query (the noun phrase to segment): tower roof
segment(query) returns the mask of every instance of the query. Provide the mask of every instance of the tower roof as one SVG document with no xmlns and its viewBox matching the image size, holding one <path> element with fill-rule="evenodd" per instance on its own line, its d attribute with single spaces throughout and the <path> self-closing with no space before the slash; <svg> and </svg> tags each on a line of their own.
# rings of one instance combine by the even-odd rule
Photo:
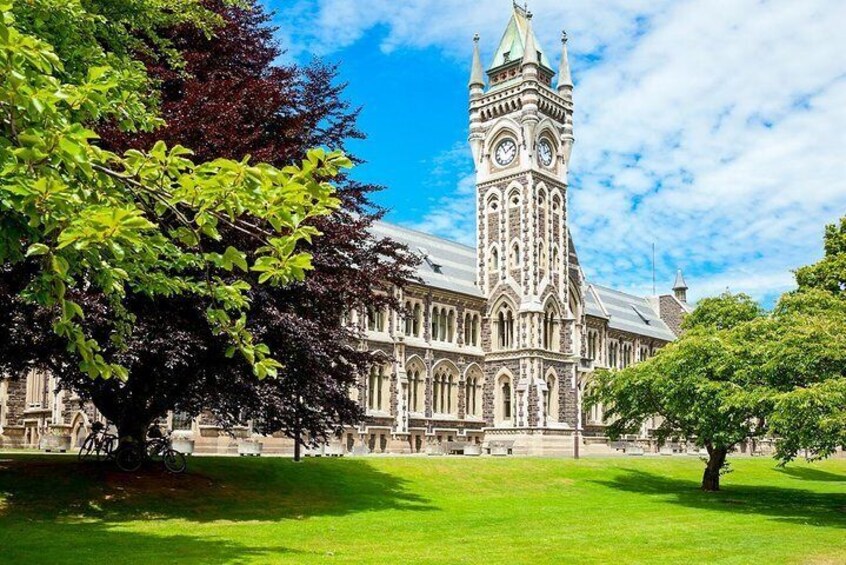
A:
<svg viewBox="0 0 846 565">
<path fill-rule="evenodd" d="M 509 64 L 522 61 L 526 54 L 527 37 L 529 43 L 534 45 L 538 55 L 540 65 L 552 70 L 549 59 L 540 45 L 529 22 L 530 16 L 526 8 L 521 7 L 514 3 L 512 16 L 507 26 L 499 46 L 495 53 L 489 72 Z"/>
<path fill-rule="evenodd" d="M 672 290 L 688 290 L 688 287 L 684 279 L 683 274 L 681 269 L 679 269 L 676 276 L 674 285 Z"/>
</svg>

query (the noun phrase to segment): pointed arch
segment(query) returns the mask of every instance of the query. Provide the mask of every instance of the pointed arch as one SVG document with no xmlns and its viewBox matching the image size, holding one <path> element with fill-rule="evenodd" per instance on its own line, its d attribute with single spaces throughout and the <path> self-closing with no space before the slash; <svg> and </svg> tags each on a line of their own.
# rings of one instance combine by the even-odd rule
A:
<svg viewBox="0 0 846 565">
<path fill-rule="evenodd" d="M 545 414 L 548 422 L 558 422 L 559 418 L 559 393 L 560 381 L 557 373 L 554 368 L 549 368 L 546 373 L 545 379 L 544 404 Z"/>
<path fill-rule="evenodd" d="M 487 138 L 487 144 L 485 148 L 485 153 L 491 154 L 496 146 L 503 137 L 507 135 L 519 141 L 520 137 L 521 125 L 511 117 L 506 116 L 501 118 L 493 125 Z M 501 115 L 501 107 L 499 111 Z"/>
<path fill-rule="evenodd" d="M 482 393 L 484 385 L 484 374 L 480 365 L 474 362 L 464 369 L 463 382 L 465 389 L 465 417 L 482 417 Z"/>
<path fill-rule="evenodd" d="M 507 368 L 503 368 L 497 374 L 493 382 L 494 388 L 494 424 L 498 426 L 507 425 L 513 422 L 514 414 L 514 379 L 513 375 Z"/>
<path fill-rule="evenodd" d="M 500 270 L 500 253 L 498 244 L 492 244 L 489 250 L 489 254 L 488 267 L 489 271 L 495 273 Z"/>
<path fill-rule="evenodd" d="M 522 201 L 522 189 L 519 185 L 510 187 L 507 193 L 508 208 L 517 208 L 521 205 Z"/>
<path fill-rule="evenodd" d="M 560 214 L 563 209 L 563 200 L 561 196 L 557 190 L 552 190 L 550 196 L 551 213 L 556 214 Z"/>
<path fill-rule="evenodd" d="M 550 351 L 560 351 L 560 345 L 561 307 L 556 297 L 551 293 L 545 300 L 543 308 L 543 314 L 542 337 L 543 348 Z"/>
<path fill-rule="evenodd" d="M 559 146 L 558 135 L 556 131 L 557 129 L 554 123 L 547 117 L 543 117 L 536 127 L 536 138 L 539 142 L 543 138 L 547 138 L 553 146 L 553 150 L 557 153 Z"/>
<path fill-rule="evenodd" d="M 511 245 L 509 256 L 509 271 L 518 270 L 521 268 L 522 260 L 522 246 L 519 240 L 514 240 Z"/>
<path fill-rule="evenodd" d="M 496 191 L 491 191 L 488 195 L 486 199 L 486 210 L 489 212 L 497 212 L 501 209 L 500 200 L 500 194 Z"/>
<path fill-rule="evenodd" d="M 71 420 L 71 436 L 73 444 L 73 447 L 77 448 L 82 446 L 85 439 L 90 431 L 90 424 L 87 415 L 81 410 L 75 413 Z"/>
<path fill-rule="evenodd" d="M 381 350 L 377 349 L 370 352 L 374 361 L 369 370 L 366 383 L 366 390 L 367 408 L 374 411 L 387 411 L 388 407 L 388 401 L 391 373 L 391 367 L 392 357 Z"/>
<path fill-rule="evenodd" d="M 460 372 L 457 366 L 451 361 L 447 359 L 442 359 L 435 364 L 433 368 L 433 412 L 439 414 L 458 415 L 458 394 L 459 378 Z"/>
<path fill-rule="evenodd" d="M 408 382 L 406 405 L 409 412 L 416 413 L 423 413 L 425 406 L 426 365 L 422 358 L 415 354 L 408 358 L 405 365 Z"/>
<path fill-rule="evenodd" d="M 507 350 L 513 348 L 514 344 L 514 328 L 516 316 L 516 307 L 509 297 L 502 295 L 495 301 L 492 310 L 492 331 L 494 338 L 495 349 L 500 350 Z"/>
</svg>

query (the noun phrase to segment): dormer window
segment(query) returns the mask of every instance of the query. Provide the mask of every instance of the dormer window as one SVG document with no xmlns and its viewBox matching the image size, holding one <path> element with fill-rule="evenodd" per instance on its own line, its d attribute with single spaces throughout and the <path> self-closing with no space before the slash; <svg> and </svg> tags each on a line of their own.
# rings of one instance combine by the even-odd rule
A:
<svg viewBox="0 0 846 565">
<path fill-rule="evenodd" d="M 504 63 L 506 63 L 510 62 L 511 58 L 511 54 L 510 51 L 508 51 L 503 54 L 503 59 Z"/>
</svg>

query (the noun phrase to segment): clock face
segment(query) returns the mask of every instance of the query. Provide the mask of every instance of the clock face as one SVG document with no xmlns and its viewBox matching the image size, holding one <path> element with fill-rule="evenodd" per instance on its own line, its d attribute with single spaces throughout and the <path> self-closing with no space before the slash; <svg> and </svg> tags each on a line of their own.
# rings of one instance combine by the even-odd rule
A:
<svg viewBox="0 0 846 565">
<path fill-rule="evenodd" d="M 513 162 L 517 153 L 517 144 L 511 139 L 505 139 L 499 143 L 495 151 L 495 157 L 496 163 L 500 166 L 506 166 Z"/>
<path fill-rule="evenodd" d="M 546 139 L 540 141 L 538 148 L 538 154 L 540 162 L 543 166 L 548 167 L 552 164 L 553 160 L 553 151 L 551 143 Z"/>
</svg>

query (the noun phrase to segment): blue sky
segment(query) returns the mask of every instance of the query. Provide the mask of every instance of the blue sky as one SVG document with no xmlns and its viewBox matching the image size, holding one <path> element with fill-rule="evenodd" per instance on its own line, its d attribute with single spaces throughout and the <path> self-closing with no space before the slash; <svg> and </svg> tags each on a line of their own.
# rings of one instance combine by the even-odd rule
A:
<svg viewBox="0 0 846 565">
<path fill-rule="evenodd" d="M 684 268 L 693 299 L 730 289 L 747 292 L 769 304 L 793 283 L 790 270 L 820 257 L 823 226 L 846 212 L 846 35 L 839 28 L 846 19 L 846 1 L 833 0 L 537 0 L 529 3 L 542 46 L 557 66 L 561 28 L 567 28 L 576 89 L 575 146 L 572 158 L 570 205 L 571 226 L 585 271 L 592 281 L 640 294 L 651 293 L 651 245 L 656 243 L 659 291 L 670 287 L 676 267 Z M 512 0 L 263 0 L 277 12 L 278 38 L 291 60 L 306 61 L 314 55 L 340 62 L 349 100 L 364 107 L 361 124 L 369 139 L 350 148 L 369 162 L 356 171 L 359 178 L 387 186 L 378 201 L 391 209 L 389 220 L 470 244 L 474 243 L 473 171 L 467 143 L 467 83 L 473 33 L 481 33 L 483 56 L 491 57 L 509 18 Z"/>
</svg>

